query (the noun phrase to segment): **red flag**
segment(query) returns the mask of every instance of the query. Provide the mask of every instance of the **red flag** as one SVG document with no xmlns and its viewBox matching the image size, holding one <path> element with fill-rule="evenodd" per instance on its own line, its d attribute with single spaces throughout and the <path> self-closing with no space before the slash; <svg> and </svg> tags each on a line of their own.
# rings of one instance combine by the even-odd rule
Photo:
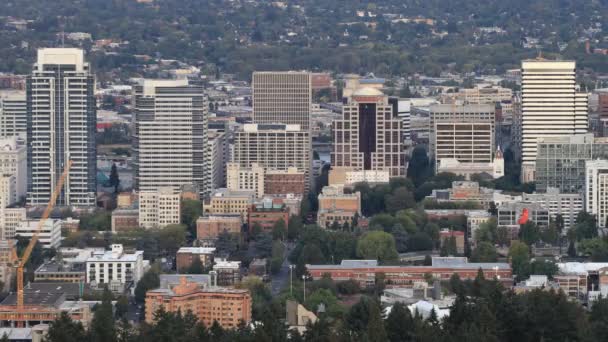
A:
<svg viewBox="0 0 608 342">
<path fill-rule="evenodd" d="M 529 217 L 529 212 L 527 208 L 524 208 L 522 212 L 522 214 L 518 221 L 518 224 L 521 225 L 525 224 L 528 221 Z"/>
</svg>

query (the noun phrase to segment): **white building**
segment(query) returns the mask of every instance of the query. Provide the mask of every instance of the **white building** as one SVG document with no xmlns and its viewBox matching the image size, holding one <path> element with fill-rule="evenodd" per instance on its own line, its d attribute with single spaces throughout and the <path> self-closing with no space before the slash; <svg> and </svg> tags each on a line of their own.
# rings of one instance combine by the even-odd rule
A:
<svg viewBox="0 0 608 342">
<path fill-rule="evenodd" d="M 131 281 L 134 287 L 145 273 L 146 262 L 143 258 L 143 251 L 136 251 L 133 253 L 125 253 L 121 244 L 113 244 L 110 251 L 95 251 L 91 257 L 86 260 L 86 282 L 90 284 L 94 283 L 98 285 L 103 284 L 108 284 L 111 288 L 120 288 Z"/>
<path fill-rule="evenodd" d="M 583 210 L 584 198 L 580 193 L 560 193 L 558 188 L 547 188 L 547 192 L 545 193 L 522 194 L 523 198 L 523 202 L 537 203 L 548 209 L 551 219 L 555 219 L 558 214 L 562 216 L 564 220 L 564 233 L 574 225 L 579 212 Z"/>
<path fill-rule="evenodd" d="M 578 93 L 576 83 L 576 63 L 572 61 L 551 61 L 540 59 L 522 61 L 522 170 L 522 181 L 527 182 L 535 180 L 535 166 L 537 150 L 537 138 L 561 135 L 583 134 L 587 132 L 588 122 L 587 93 Z"/>
<path fill-rule="evenodd" d="M 12 91 L 0 91 L 0 138 L 19 137 L 24 139 L 26 138 L 27 118 L 27 112 L 26 93 L 23 91 Z"/>
<path fill-rule="evenodd" d="M 585 210 L 590 213 L 596 216 L 599 227 L 606 228 L 606 224 L 608 216 L 608 160 L 592 160 L 585 162 L 586 169 L 585 176 Z"/>
<path fill-rule="evenodd" d="M 72 48 L 48 48 L 38 50 L 37 62 L 31 75 L 27 79 L 28 123 L 27 135 L 28 147 L 28 191 L 27 200 L 29 205 L 46 205 L 69 159 L 73 162 L 63 190 L 57 201 L 57 206 L 66 205 L 84 207 L 96 206 L 96 143 L 95 139 L 96 125 L 96 106 L 94 93 L 95 79 L 89 68 L 89 64 L 85 62 L 83 50 Z"/>
<path fill-rule="evenodd" d="M 175 191 L 171 188 L 162 188 L 157 191 L 141 191 L 139 194 L 139 225 L 147 229 L 152 228 L 161 228 L 173 224 L 180 224 L 181 220 L 181 216 L 180 203 L 181 197 L 180 193 Z"/>
<path fill-rule="evenodd" d="M 7 196 L 5 205 L 10 205 L 20 200 L 25 197 L 27 189 L 27 149 L 25 145 L 18 144 L 17 137 L 12 137 L 0 140 L 0 175 L 9 178 L 12 176 L 14 178 L 10 181 L 11 185 L 9 188 L 3 186 L 3 191 Z"/>
<path fill-rule="evenodd" d="M 21 222 L 26 220 L 26 208 L 6 208 L 0 205 L 0 240 L 13 239 L 15 235 L 15 231 L 18 225 L 19 226 Z"/>
<path fill-rule="evenodd" d="M 134 87 L 135 111 L 134 162 L 136 187 L 141 191 L 154 191 L 161 187 L 170 187 L 177 191 L 185 184 L 196 184 L 202 196 L 207 195 L 210 191 L 211 172 L 207 164 L 209 151 L 207 132 L 208 106 L 206 97 L 202 86 L 189 85 L 185 78 L 184 80 L 143 80 L 142 84 Z"/>
<path fill-rule="evenodd" d="M 45 249 L 56 248 L 60 247 L 61 241 L 61 224 L 60 220 L 48 219 L 45 222 L 38 236 L 38 240 Z M 37 231 L 39 224 L 39 220 L 24 220 L 15 229 L 15 235 L 18 236 L 30 239 Z"/>
<path fill-rule="evenodd" d="M 227 189 L 232 191 L 251 190 L 255 192 L 257 197 L 264 197 L 264 181 L 265 175 L 264 168 L 253 162 L 250 167 L 242 167 L 236 163 L 229 163 L 226 165 L 227 183 Z"/>
</svg>

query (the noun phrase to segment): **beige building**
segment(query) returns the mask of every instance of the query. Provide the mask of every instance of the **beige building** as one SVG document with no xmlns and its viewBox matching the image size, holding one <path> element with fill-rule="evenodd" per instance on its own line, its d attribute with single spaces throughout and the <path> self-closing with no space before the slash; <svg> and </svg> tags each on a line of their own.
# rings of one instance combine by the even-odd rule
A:
<svg viewBox="0 0 608 342">
<path fill-rule="evenodd" d="M 179 224 L 181 221 L 180 199 L 181 199 L 180 193 L 175 191 L 171 188 L 162 188 L 156 191 L 141 191 L 139 194 L 139 225 L 145 228 L 161 228 L 173 224 Z"/>
<path fill-rule="evenodd" d="M 310 178 L 312 154 L 310 133 L 297 125 L 269 124 L 245 124 L 242 129 L 235 134 L 233 162 L 237 164 L 241 167 L 248 168 L 255 163 L 266 170 L 281 170 L 286 171 L 291 168 L 295 168 L 300 172 L 305 173 L 305 182 L 307 190 L 310 184 Z"/>
<path fill-rule="evenodd" d="M 211 216 L 206 216 L 198 218 L 196 222 L 197 226 L 197 239 L 200 241 L 216 239 L 220 233 L 225 232 L 239 236 L 240 236 L 243 224 L 243 219 L 241 215 L 213 215 Z"/>
<path fill-rule="evenodd" d="M 288 72 L 254 72 L 252 76 L 253 108 L 253 122 L 259 124 L 278 124 L 299 125 L 303 130 L 308 131 L 310 127 L 310 115 L 312 103 L 311 78 L 311 74 L 307 72 L 298 72 L 290 71 Z"/>
<path fill-rule="evenodd" d="M 15 235 L 15 231 L 22 221 L 24 221 L 27 219 L 26 214 L 26 208 L 10 208 L 0 207 L 0 240 L 13 239 Z"/>
<path fill-rule="evenodd" d="M 467 104 L 493 104 L 511 100 L 513 95 L 512 89 L 495 86 L 482 88 L 479 87 L 475 88 L 471 88 L 461 89 L 455 93 L 442 94 L 442 103 L 454 103 L 457 101 Z"/>
<path fill-rule="evenodd" d="M 537 147 L 539 138 L 563 135 L 582 134 L 586 133 L 588 129 L 588 94 L 579 92 L 576 83 L 576 61 L 552 61 L 539 58 L 538 59 L 522 61 L 522 102 L 521 107 L 522 125 L 521 129 L 522 141 L 522 180 L 526 182 L 533 181 L 535 177 Z"/>
<path fill-rule="evenodd" d="M 317 219 L 317 224 L 321 227 L 327 227 L 336 222 L 342 225 L 346 222 L 352 224 L 354 217 L 361 215 L 361 196 L 360 192 L 345 194 L 342 187 L 327 186 L 322 189 L 322 193 L 318 197 L 319 207 Z"/>
<path fill-rule="evenodd" d="M 20 200 L 25 197 L 27 189 L 27 149 L 25 145 L 20 145 L 17 141 L 17 137 L 11 137 L 0 140 L 0 175 L 7 177 L 11 177 L 15 178 L 11 181 L 12 185 L 9 191 L 7 194 L 8 196 L 7 201 L 5 205 L 10 205 Z"/>
<path fill-rule="evenodd" d="M 211 194 L 210 198 L 206 200 L 203 206 L 204 214 L 209 216 L 214 215 L 239 215 L 244 219 L 246 218 L 248 209 L 254 201 L 256 197 L 254 191 L 232 191 L 224 188 L 222 189 L 217 189 Z"/>
<path fill-rule="evenodd" d="M 334 121 L 333 134 L 334 149 L 331 155 L 331 163 L 333 168 L 337 170 L 345 168 L 349 171 L 388 171 L 391 177 L 399 177 L 405 175 L 404 162 L 405 156 L 403 151 L 402 128 L 402 121 L 397 117 L 393 117 L 393 108 L 388 102 L 388 97 L 377 89 L 365 87 L 353 92 L 349 103 L 343 106 L 343 115 L 341 120 Z"/>
<path fill-rule="evenodd" d="M 226 166 L 227 182 L 226 189 L 233 191 L 240 191 L 245 190 L 254 191 L 257 197 L 264 197 L 264 177 L 265 175 L 264 168 L 253 162 L 250 167 L 242 167 L 237 163 L 228 163 Z"/>
<path fill-rule="evenodd" d="M 0 138 L 18 137 L 26 138 L 27 126 L 27 109 L 26 94 L 24 91 L 10 90 L 0 91 Z"/>
</svg>

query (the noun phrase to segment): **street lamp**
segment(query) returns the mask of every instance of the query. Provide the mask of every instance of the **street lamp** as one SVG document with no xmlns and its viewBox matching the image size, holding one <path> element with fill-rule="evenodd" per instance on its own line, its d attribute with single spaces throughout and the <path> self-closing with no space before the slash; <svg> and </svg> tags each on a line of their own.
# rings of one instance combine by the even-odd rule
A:
<svg viewBox="0 0 608 342">
<path fill-rule="evenodd" d="M 306 299 L 306 286 L 305 288 L 306 280 L 306 275 L 302 275 L 303 285 L 303 300 L 305 303 Z"/>
<path fill-rule="evenodd" d="M 292 285 L 293 279 L 292 275 L 294 267 L 295 267 L 295 266 L 291 264 L 289 265 L 290 273 L 290 295 L 293 296 Z"/>
</svg>

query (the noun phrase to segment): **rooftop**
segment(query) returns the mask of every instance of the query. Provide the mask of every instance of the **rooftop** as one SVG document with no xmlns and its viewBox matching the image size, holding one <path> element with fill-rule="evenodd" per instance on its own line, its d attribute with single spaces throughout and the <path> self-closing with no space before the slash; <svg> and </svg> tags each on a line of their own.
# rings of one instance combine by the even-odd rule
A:
<svg viewBox="0 0 608 342">
<path fill-rule="evenodd" d="M 215 253 L 216 249 L 217 248 L 211 247 L 181 247 L 178 251 L 177 253 L 201 254 L 211 254 Z"/>
</svg>

